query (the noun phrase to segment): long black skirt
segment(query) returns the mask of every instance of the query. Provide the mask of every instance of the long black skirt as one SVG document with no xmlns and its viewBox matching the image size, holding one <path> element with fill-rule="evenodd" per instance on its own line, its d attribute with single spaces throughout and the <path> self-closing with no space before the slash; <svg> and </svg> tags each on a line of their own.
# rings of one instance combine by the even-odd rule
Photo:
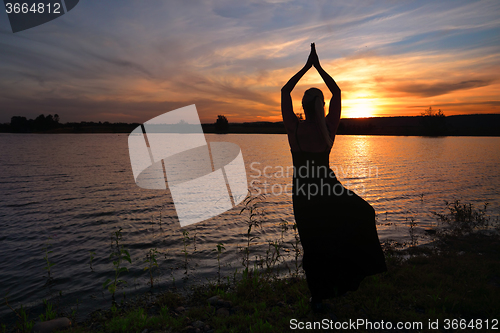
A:
<svg viewBox="0 0 500 333">
<path fill-rule="evenodd" d="M 362 280 L 367 276 L 381 273 L 387 270 L 384 257 L 377 234 L 375 219 L 375 212 L 372 206 L 352 191 L 348 190 L 335 178 L 330 177 L 326 179 L 305 180 L 294 177 L 293 209 L 303 249 L 303 266 L 309 288 L 313 297 L 317 299 L 326 299 L 344 294 L 348 291 L 353 291 L 357 290 Z M 319 185 L 324 182 L 328 182 L 330 189 L 330 193 L 323 183 L 324 193 L 313 194 L 311 190 L 315 187 L 308 185 L 312 183 Z"/>
</svg>

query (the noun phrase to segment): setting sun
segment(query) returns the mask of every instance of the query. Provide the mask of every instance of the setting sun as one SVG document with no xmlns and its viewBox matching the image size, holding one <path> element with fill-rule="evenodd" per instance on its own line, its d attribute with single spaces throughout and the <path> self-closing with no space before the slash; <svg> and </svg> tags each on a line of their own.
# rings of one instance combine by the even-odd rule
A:
<svg viewBox="0 0 500 333">
<path fill-rule="evenodd" d="M 346 101 L 343 103 L 342 118 L 354 118 L 375 117 L 375 108 L 372 99 L 362 98 L 351 100 Z"/>
</svg>

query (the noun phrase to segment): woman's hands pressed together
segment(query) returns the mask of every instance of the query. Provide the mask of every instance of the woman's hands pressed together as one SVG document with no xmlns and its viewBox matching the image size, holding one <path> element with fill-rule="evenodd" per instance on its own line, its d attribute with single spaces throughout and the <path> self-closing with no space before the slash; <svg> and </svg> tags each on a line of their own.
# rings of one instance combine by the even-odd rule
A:
<svg viewBox="0 0 500 333">
<path fill-rule="evenodd" d="M 320 67 L 319 66 L 319 60 L 315 47 L 315 43 L 311 43 L 311 50 L 306 64 L 307 64 L 309 68 L 313 66 L 316 68 Z"/>
</svg>

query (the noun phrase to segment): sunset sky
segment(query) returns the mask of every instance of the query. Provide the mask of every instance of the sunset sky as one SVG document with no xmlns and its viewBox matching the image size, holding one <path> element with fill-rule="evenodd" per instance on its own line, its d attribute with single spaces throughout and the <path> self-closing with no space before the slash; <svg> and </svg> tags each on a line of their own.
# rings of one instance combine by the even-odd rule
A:
<svg viewBox="0 0 500 333">
<path fill-rule="evenodd" d="M 342 117 L 395 116 L 418 115 L 430 106 L 447 114 L 500 113 L 500 1 L 326 1 L 246 0 L 234 1 L 187 0 L 177 1 L 82 0 L 75 8 L 65 15 L 44 25 L 13 34 L 3 7 L 0 16 L 0 123 L 9 122 L 12 116 L 35 117 L 40 114 L 59 114 L 62 122 L 77 121 L 143 122 L 162 113 L 195 103 L 203 123 L 214 122 L 219 114 L 225 115 L 230 122 L 257 121 L 281 121 L 280 89 L 306 62 L 311 42 L 315 42 L 322 65 L 334 78 L 342 90 Z M 300 99 L 305 89 L 312 86 L 327 90 L 316 71 L 312 68 L 295 89 L 293 95 L 295 112 L 301 112 Z"/>
</svg>

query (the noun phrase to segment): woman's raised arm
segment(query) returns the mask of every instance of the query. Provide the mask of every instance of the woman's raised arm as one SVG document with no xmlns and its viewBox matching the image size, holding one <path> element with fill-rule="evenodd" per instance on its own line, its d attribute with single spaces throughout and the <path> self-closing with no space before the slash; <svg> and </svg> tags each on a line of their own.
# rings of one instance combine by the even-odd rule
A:
<svg viewBox="0 0 500 333">
<path fill-rule="evenodd" d="M 282 87 L 281 92 L 281 103 L 282 115 L 285 127 L 288 133 L 290 133 L 295 130 L 298 119 L 293 110 L 291 95 L 292 91 L 298 82 L 303 76 L 313 65 L 312 49 L 314 44 L 311 44 L 311 52 L 307 61 L 304 67 L 300 70 Z"/>
<path fill-rule="evenodd" d="M 334 80 L 321 66 L 313 42 L 311 53 L 316 60 L 313 63 L 314 67 L 315 67 L 330 91 L 332 95 L 329 106 L 329 112 L 326 117 L 326 121 L 330 130 L 330 135 L 333 140 L 340 122 L 341 110 L 341 91 L 340 89 Z"/>
</svg>

